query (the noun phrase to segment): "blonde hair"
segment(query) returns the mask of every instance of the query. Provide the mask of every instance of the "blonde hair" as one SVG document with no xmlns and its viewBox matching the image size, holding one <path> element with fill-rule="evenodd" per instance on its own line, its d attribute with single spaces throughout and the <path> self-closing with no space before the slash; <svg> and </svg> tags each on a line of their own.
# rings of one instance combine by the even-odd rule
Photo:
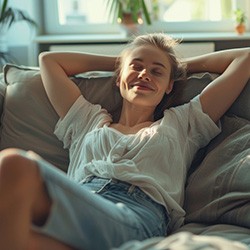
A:
<svg viewBox="0 0 250 250">
<path fill-rule="evenodd" d="M 182 80 L 186 78 L 186 64 L 181 61 L 176 55 L 174 49 L 175 46 L 179 44 L 179 41 L 175 39 L 168 35 L 161 33 L 151 33 L 153 34 L 148 34 L 139 36 L 137 37 L 131 42 L 127 45 L 123 51 L 120 56 L 120 61 L 119 65 L 117 69 L 117 75 L 119 76 L 122 69 L 123 68 L 125 59 L 129 54 L 134 49 L 141 46 L 150 45 L 155 47 L 163 51 L 170 60 L 171 68 L 171 70 L 170 79 L 175 81 L 180 80 Z"/>
</svg>

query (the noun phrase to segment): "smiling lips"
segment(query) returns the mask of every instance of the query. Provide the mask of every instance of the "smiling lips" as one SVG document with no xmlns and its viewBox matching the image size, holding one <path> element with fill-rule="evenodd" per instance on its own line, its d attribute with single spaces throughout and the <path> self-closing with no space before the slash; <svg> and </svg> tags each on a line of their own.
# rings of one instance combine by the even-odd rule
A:
<svg viewBox="0 0 250 250">
<path fill-rule="evenodd" d="M 137 82 L 130 84 L 130 86 L 131 88 L 136 87 L 141 90 L 149 90 L 154 91 L 154 89 L 151 84 L 148 84 L 150 83 L 139 81 L 141 82 Z"/>
</svg>

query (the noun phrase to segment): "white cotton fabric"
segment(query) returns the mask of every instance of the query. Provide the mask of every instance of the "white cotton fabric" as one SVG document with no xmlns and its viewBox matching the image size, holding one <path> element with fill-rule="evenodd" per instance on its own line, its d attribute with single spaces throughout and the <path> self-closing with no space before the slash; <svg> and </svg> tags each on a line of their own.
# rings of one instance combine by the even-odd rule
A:
<svg viewBox="0 0 250 250">
<path fill-rule="evenodd" d="M 175 234 L 168 237 L 155 237 L 142 241 L 130 241 L 124 244 L 118 248 L 113 248 L 110 250 L 169 250 L 173 249 L 190 250 L 219 250 L 217 249 L 224 250 L 249 250 L 248 246 L 238 241 L 229 240 L 221 237 L 215 236 L 195 235 L 188 232 L 183 232 Z"/>
<path fill-rule="evenodd" d="M 91 175 L 107 178 L 114 178 L 128 182 L 139 187 L 153 199 L 167 208 L 171 219 L 170 230 L 175 229 L 183 224 L 185 212 L 182 207 L 184 198 L 184 187 L 187 170 L 195 154 L 199 148 L 204 146 L 214 137 L 220 132 L 220 128 L 202 111 L 200 101 L 198 96 L 186 104 L 166 110 L 163 118 L 155 122 L 149 127 L 142 129 L 135 134 L 125 135 L 114 129 L 108 126 L 113 122 L 111 117 L 106 110 L 102 109 L 100 105 L 95 105 L 91 104 L 81 95 L 72 106 L 64 118 L 59 120 L 55 129 L 55 133 L 60 140 L 64 142 L 64 147 L 69 149 L 70 163 L 68 170 L 68 176 L 73 180 L 80 183 L 87 177 Z"/>
</svg>

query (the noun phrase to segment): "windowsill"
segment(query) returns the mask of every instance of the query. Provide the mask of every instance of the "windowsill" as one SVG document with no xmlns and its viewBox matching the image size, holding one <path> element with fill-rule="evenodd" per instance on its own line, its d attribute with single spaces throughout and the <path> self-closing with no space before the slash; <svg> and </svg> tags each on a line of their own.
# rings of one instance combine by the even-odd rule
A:
<svg viewBox="0 0 250 250">
<path fill-rule="evenodd" d="M 122 34 L 84 34 L 74 35 L 70 34 L 66 35 L 45 35 L 37 36 L 33 41 L 40 44 L 63 43 L 99 43 L 126 42 L 130 40 L 126 35 L 121 33 Z M 232 40 L 245 40 L 250 39 L 250 32 L 246 32 L 244 35 L 239 35 L 234 32 L 216 32 L 212 33 L 208 32 L 206 33 L 170 33 L 170 35 L 177 39 L 180 39 L 184 41 L 209 41 Z"/>
<path fill-rule="evenodd" d="M 99 42 L 125 42 L 129 40 L 125 35 L 121 33 L 122 34 L 74 34 L 58 35 L 45 35 L 37 36 L 34 40 L 35 42 L 40 43 L 45 43 L 43 44 L 50 43 L 62 43 L 60 42 L 67 43 L 73 43 L 82 42 L 86 43 Z"/>
</svg>

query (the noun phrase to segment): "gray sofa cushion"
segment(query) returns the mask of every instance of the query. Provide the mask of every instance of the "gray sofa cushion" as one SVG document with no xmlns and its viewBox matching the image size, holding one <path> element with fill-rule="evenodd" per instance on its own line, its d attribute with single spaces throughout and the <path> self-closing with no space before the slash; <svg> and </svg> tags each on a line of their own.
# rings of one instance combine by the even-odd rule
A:
<svg viewBox="0 0 250 250">
<path fill-rule="evenodd" d="M 60 168 L 66 170 L 66 167 L 68 159 L 67 154 L 58 140 L 53 134 L 53 127 L 57 121 L 57 116 L 49 102 L 41 82 L 39 71 L 35 70 L 26 71 L 12 68 L 14 70 L 8 69 L 8 73 L 5 77 L 8 85 L 5 100 L 5 106 L 2 119 L 3 122 L 1 132 L 1 141 L 0 150 L 10 147 L 20 148 L 26 150 L 32 150 L 38 153 L 43 157 Z"/>
<path fill-rule="evenodd" d="M 5 101 L 5 106 L 2 118 L 1 139 L 0 150 L 11 147 L 20 148 L 26 150 L 33 150 L 55 166 L 66 172 L 68 163 L 68 151 L 64 149 L 62 144 L 53 133 L 55 125 L 58 120 L 58 116 L 49 102 L 42 83 L 40 73 L 38 69 L 29 68 L 12 65 L 7 65 L 4 69 L 5 79 L 7 86 Z M 108 75 L 102 74 L 102 77 L 95 78 L 81 77 L 74 77 L 73 79 L 80 88 L 84 92 L 86 97 L 95 103 L 99 102 L 112 113 L 116 115 L 120 100 L 119 93 L 113 91 L 113 79 Z"/>
<path fill-rule="evenodd" d="M 198 74 L 194 74 L 189 78 L 187 82 L 180 81 L 175 84 L 174 94 L 173 94 L 168 102 L 168 106 L 175 106 L 189 101 L 193 97 L 200 93 L 210 82 L 219 75 L 207 73 L 200 73 Z M 250 79 L 242 92 L 226 113 L 226 114 L 230 116 L 234 115 L 245 119 L 250 120 L 250 100 L 249 96 L 250 92 Z"/>
<path fill-rule="evenodd" d="M 206 147 L 205 158 L 189 177 L 187 183 L 185 209 L 187 213 L 186 219 L 186 223 L 221 224 L 229 224 L 244 227 L 250 229 L 250 141 L 250 121 L 236 117 L 224 117 L 222 124 L 223 132 L 218 136 Z"/>
<path fill-rule="evenodd" d="M 3 107 L 5 95 L 6 89 L 6 85 L 4 81 L 4 77 L 3 73 L 0 73 L 0 117 L 2 117 Z"/>
</svg>

